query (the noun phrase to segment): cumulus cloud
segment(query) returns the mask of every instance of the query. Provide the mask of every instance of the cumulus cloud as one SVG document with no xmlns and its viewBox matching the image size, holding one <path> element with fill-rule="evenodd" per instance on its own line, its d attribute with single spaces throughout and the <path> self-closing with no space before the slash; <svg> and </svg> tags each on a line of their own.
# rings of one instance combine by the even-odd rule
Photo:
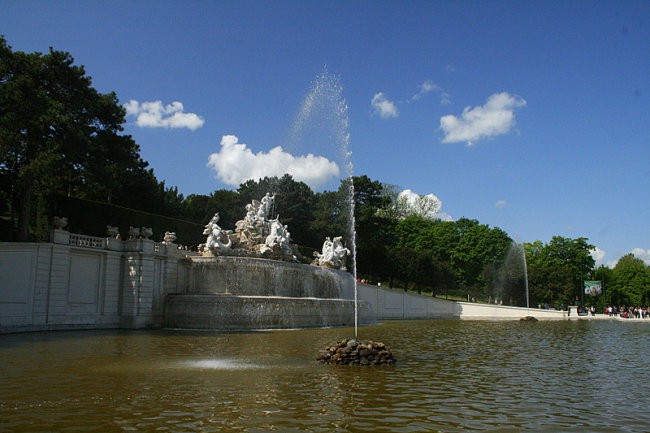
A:
<svg viewBox="0 0 650 433">
<path fill-rule="evenodd" d="M 412 96 L 409 102 L 416 101 L 420 99 L 424 96 L 432 92 L 440 92 L 440 103 L 443 105 L 447 105 L 451 104 L 451 100 L 450 95 L 443 90 L 443 89 L 433 82 L 428 80 L 420 84 L 418 93 Z"/>
<path fill-rule="evenodd" d="M 606 252 L 598 247 L 594 247 L 590 252 L 591 255 L 595 262 L 595 266 L 597 267 L 603 265 L 605 265 L 605 261 L 604 261 L 606 253 Z"/>
<path fill-rule="evenodd" d="M 642 248 L 633 248 L 632 253 L 635 257 L 640 259 L 643 260 L 646 265 L 650 265 L 650 249 L 646 250 Z"/>
<path fill-rule="evenodd" d="M 140 127 L 161 128 L 187 128 L 191 130 L 195 130 L 202 127 L 205 122 L 201 117 L 193 113 L 185 113 L 183 103 L 176 101 L 164 106 L 161 101 L 145 102 L 140 103 L 135 100 L 131 100 L 124 105 L 127 117 L 135 117 L 135 124 Z"/>
<path fill-rule="evenodd" d="M 256 180 L 261 178 L 275 176 L 280 177 L 288 173 L 297 181 L 301 181 L 315 189 L 341 174 L 337 164 L 323 157 L 310 154 L 303 156 L 295 156 L 286 152 L 279 146 L 273 148 L 268 153 L 262 152 L 255 153 L 244 144 L 239 142 L 238 136 L 230 135 L 224 135 L 220 143 L 221 147 L 218 152 L 209 155 L 207 165 L 215 171 L 216 177 L 227 185 L 236 186 L 250 179 Z"/>
<path fill-rule="evenodd" d="M 497 209 L 501 209 L 507 206 L 507 202 L 505 199 L 501 199 L 496 201 L 495 206 Z"/>
<path fill-rule="evenodd" d="M 467 142 L 471 147 L 478 139 L 494 137 L 508 133 L 515 124 L 515 109 L 526 106 L 526 101 L 518 96 L 511 95 L 506 92 L 491 95 L 484 106 L 466 107 L 460 117 L 452 115 L 446 115 L 440 118 L 440 127 L 445 134 L 441 142 L 446 143 Z"/>
<path fill-rule="evenodd" d="M 382 92 L 379 92 L 374 95 L 371 101 L 371 106 L 373 107 L 374 113 L 385 119 L 393 117 L 397 117 L 399 115 L 398 110 L 394 102 L 390 101 Z"/>
<path fill-rule="evenodd" d="M 628 254 L 631 254 L 637 258 L 642 260 L 646 265 L 650 266 L 650 249 L 635 248 Z M 614 268 L 619 262 L 620 258 L 608 261 L 606 264 L 609 268 Z M 595 257 L 592 251 L 592 257 L 596 258 Z M 598 260 L 595 265 L 599 265 Z M 604 251 L 603 254 L 604 256 Z"/>
<path fill-rule="evenodd" d="M 448 214 L 441 211 L 442 206 L 442 202 L 438 197 L 433 194 L 421 195 L 416 193 L 409 189 L 406 189 L 399 193 L 397 201 L 398 214 L 402 217 L 410 215 L 415 215 L 432 220 L 453 221 L 453 218 Z"/>
</svg>

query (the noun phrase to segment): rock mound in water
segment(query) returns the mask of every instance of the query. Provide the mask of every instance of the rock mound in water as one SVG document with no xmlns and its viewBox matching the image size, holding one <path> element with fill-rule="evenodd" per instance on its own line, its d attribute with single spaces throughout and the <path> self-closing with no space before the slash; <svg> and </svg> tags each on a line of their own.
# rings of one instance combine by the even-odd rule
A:
<svg viewBox="0 0 650 433">
<path fill-rule="evenodd" d="M 341 342 L 328 346 L 322 350 L 317 360 L 323 363 L 329 364 L 352 365 L 394 365 L 396 361 L 391 351 L 384 343 L 371 341 L 364 342 L 353 339 L 343 339 Z"/>
</svg>

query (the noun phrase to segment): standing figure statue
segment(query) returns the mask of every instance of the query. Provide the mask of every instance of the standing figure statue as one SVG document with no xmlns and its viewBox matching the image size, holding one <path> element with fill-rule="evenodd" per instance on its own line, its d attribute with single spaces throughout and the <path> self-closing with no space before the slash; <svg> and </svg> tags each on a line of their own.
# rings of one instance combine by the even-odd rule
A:
<svg viewBox="0 0 650 433">
<path fill-rule="evenodd" d="M 268 217 L 274 202 L 275 196 L 267 192 L 263 198 L 262 198 L 257 212 L 257 216 L 259 220 L 265 221 Z"/>
</svg>

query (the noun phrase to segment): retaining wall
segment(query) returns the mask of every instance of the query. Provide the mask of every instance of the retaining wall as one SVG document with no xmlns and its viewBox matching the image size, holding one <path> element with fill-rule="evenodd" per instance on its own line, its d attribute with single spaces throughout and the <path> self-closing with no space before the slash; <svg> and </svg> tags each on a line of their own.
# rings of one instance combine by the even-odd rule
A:
<svg viewBox="0 0 650 433">
<path fill-rule="evenodd" d="M 183 253 L 173 244 L 166 245 L 143 239 L 124 241 L 71 234 L 64 230 L 55 230 L 52 234 L 52 243 L 0 243 L 0 332 L 11 332 L 83 328 L 134 328 L 156 326 L 162 321 L 165 294 L 175 291 L 183 274 L 179 260 Z"/>
<path fill-rule="evenodd" d="M 487 320 L 517 320 L 527 316 L 532 316 L 541 320 L 559 320 L 567 318 L 567 312 L 563 311 L 484 304 L 450 301 L 438 298 L 422 295 L 360 283 L 357 286 L 359 299 L 369 303 L 376 320 L 403 320 L 436 319 Z"/>
</svg>

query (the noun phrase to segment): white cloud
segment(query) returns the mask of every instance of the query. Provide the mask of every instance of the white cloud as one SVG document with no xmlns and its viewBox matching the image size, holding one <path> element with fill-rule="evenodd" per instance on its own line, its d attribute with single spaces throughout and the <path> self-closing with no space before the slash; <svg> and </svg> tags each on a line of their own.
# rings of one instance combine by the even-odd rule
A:
<svg viewBox="0 0 650 433">
<path fill-rule="evenodd" d="M 620 260 L 620 257 L 616 259 L 610 260 L 605 263 L 604 260 L 605 252 L 597 247 L 595 249 L 590 251 L 592 256 L 596 262 L 596 266 L 603 264 L 610 268 L 614 268 Z M 650 249 L 635 248 L 627 254 L 631 254 L 637 258 L 642 260 L 646 265 L 650 266 Z"/>
<path fill-rule="evenodd" d="M 432 220 L 453 221 L 453 218 L 448 214 L 441 211 L 442 206 L 442 202 L 438 197 L 433 194 L 421 195 L 416 193 L 409 189 L 401 191 L 398 197 L 398 212 L 403 217 L 409 215 L 415 215 Z"/>
<path fill-rule="evenodd" d="M 237 186 L 250 179 L 257 180 L 265 177 L 282 176 L 289 173 L 296 181 L 302 181 L 314 189 L 321 186 L 330 180 L 339 176 L 340 172 L 337 164 L 323 157 L 310 154 L 303 156 L 294 156 L 286 152 L 279 146 L 273 148 L 268 153 L 262 152 L 255 153 L 244 144 L 238 142 L 238 137 L 231 135 L 224 135 L 221 140 L 220 152 L 209 154 L 207 166 L 215 170 L 218 179 L 228 185 Z"/>
<path fill-rule="evenodd" d="M 471 147 L 477 139 L 488 138 L 508 133 L 513 127 L 515 123 L 514 109 L 526 106 L 526 101 L 520 97 L 511 95 L 506 92 L 491 94 L 485 105 L 472 108 L 466 106 L 460 118 L 453 115 L 447 115 L 440 118 L 440 127 L 445 135 L 441 141 L 445 143 L 467 142 Z"/>
<path fill-rule="evenodd" d="M 388 100 L 382 92 L 379 92 L 372 97 L 371 104 L 374 110 L 374 113 L 385 119 L 387 118 L 396 117 L 399 115 L 396 105 L 392 101 Z"/>
<path fill-rule="evenodd" d="M 501 209 L 507 206 L 508 203 L 507 202 L 505 199 L 501 199 L 496 201 L 495 206 L 497 209 Z"/>
<path fill-rule="evenodd" d="M 443 105 L 447 105 L 451 104 L 451 100 L 450 95 L 443 90 L 443 89 L 433 82 L 429 80 L 422 83 L 419 87 L 419 91 L 411 97 L 410 102 L 415 101 L 420 99 L 427 94 L 435 91 L 440 93 L 440 103 Z"/>
<path fill-rule="evenodd" d="M 602 265 L 605 265 L 604 259 L 606 254 L 606 252 L 598 247 L 594 247 L 590 252 L 591 255 L 595 262 L 595 266 L 598 267 Z"/>
<path fill-rule="evenodd" d="M 187 128 L 191 130 L 195 130 L 203 126 L 205 122 L 201 117 L 193 113 L 185 113 L 183 103 L 176 101 L 164 106 L 161 101 L 145 102 L 140 103 L 135 100 L 131 100 L 124 105 L 127 117 L 135 117 L 135 124 L 140 127 L 161 128 Z"/>
<path fill-rule="evenodd" d="M 646 250 L 642 248 L 634 248 L 631 253 L 637 258 L 643 260 L 646 265 L 650 265 L 650 249 Z"/>
</svg>

